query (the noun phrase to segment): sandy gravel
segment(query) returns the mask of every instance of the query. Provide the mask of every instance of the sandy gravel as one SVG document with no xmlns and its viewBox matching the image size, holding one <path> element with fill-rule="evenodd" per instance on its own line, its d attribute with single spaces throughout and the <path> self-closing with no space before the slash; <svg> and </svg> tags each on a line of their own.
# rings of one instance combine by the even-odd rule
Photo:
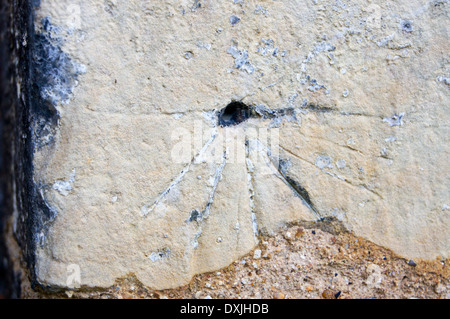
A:
<svg viewBox="0 0 450 319">
<path fill-rule="evenodd" d="M 375 298 L 380 299 L 415 298 L 450 299 L 450 275 L 449 260 L 436 259 L 436 261 L 406 260 L 397 256 L 390 251 L 363 239 L 324 224 L 306 225 L 290 225 L 274 236 L 262 236 L 258 247 L 250 254 L 236 261 L 228 267 L 218 271 L 195 276 L 189 285 L 177 289 L 158 291 L 145 287 L 132 276 L 118 280 L 114 286 L 109 289 L 100 291 L 85 290 L 80 292 L 69 291 L 51 294 L 38 293 L 25 289 L 23 297 L 46 298 L 165 298 L 225 298 L 229 299 L 248 298 L 289 298 L 298 299 L 337 298 L 344 299 Z"/>
</svg>

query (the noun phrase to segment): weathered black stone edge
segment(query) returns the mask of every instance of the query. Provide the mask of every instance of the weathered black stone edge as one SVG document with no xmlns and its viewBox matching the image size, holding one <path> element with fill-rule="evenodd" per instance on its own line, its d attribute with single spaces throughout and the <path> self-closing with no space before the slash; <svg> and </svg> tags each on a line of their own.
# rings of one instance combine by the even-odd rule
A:
<svg viewBox="0 0 450 319">
<path fill-rule="evenodd" d="M 6 0 L 0 1 L 0 234 L 3 236 L 0 239 L 0 297 L 7 297 L 14 296 L 15 292 L 13 280 L 14 275 L 11 269 L 12 267 L 6 245 L 4 235 L 6 232 L 6 220 L 12 213 L 13 207 L 11 199 L 13 193 L 13 172 L 10 166 L 13 156 L 12 151 L 14 123 L 12 88 L 10 87 L 11 65 L 9 54 L 9 49 L 11 45 L 10 37 L 7 30 L 10 23 L 10 8 Z"/>
<path fill-rule="evenodd" d="M 19 298 L 21 294 L 20 287 L 20 275 L 13 270 L 13 262 L 6 246 L 6 236 L 12 232 L 10 222 L 15 203 L 21 216 L 17 231 L 17 238 L 25 254 L 25 258 L 30 265 L 35 263 L 31 253 L 32 246 L 28 240 L 31 229 L 26 226 L 30 219 L 29 210 L 30 203 L 29 192 L 29 180 L 32 169 L 30 147 L 28 140 L 22 138 L 29 130 L 28 99 L 30 54 L 28 46 L 15 45 L 24 41 L 29 42 L 33 23 L 31 5 L 29 1 L 11 0 L 1 0 L 0 5 L 0 142 L 0 231 L 1 236 L 0 245 L 1 266 L 0 271 L 0 294 L 7 298 Z M 19 99 L 17 84 L 21 78 L 20 90 L 24 93 L 26 100 Z"/>
<path fill-rule="evenodd" d="M 0 0 L 0 181 L 0 297 L 13 298 L 21 298 L 21 280 L 29 280 L 33 289 L 40 287 L 37 281 L 35 271 L 36 259 L 37 236 L 46 220 L 51 218 L 52 213 L 40 195 L 38 188 L 33 179 L 33 155 L 35 147 L 35 138 L 31 129 L 33 123 L 37 118 L 48 117 L 48 107 L 39 95 L 34 81 L 32 53 L 35 45 L 34 20 L 34 8 L 39 5 L 39 1 L 33 0 Z M 9 249 L 6 245 L 6 236 L 11 236 L 19 244 L 22 257 L 21 263 L 25 266 L 22 273 L 15 272 L 12 258 Z M 14 209 L 18 210 L 14 228 L 11 222 Z M 23 273 L 27 274 L 29 278 L 23 278 Z"/>
</svg>

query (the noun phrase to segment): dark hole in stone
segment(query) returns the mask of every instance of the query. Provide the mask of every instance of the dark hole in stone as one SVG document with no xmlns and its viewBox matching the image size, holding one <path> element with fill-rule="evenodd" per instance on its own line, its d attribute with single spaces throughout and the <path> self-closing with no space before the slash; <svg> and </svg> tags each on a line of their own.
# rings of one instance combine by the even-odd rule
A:
<svg viewBox="0 0 450 319">
<path fill-rule="evenodd" d="M 192 210 L 190 214 L 190 219 L 189 217 L 188 222 L 198 221 L 196 222 L 198 222 L 201 217 L 201 213 L 196 210 Z"/>
<path fill-rule="evenodd" d="M 402 27 L 403 31 L 408 32 L 412 32 L 413 30 L 412 23 L 410 21 L 406 20 L 401 22 L 401 29 Z"/>
<path fill-rule="evenodd" d="M 233 101 L 228 104 L 225 108 L 220 111 L 218 117 L 218 122 L 220 126 L 232 126 L 237 125 L 251 117 L 252 111 L 251 107 L 241 102 L 237 101 Z"/>
</svg>

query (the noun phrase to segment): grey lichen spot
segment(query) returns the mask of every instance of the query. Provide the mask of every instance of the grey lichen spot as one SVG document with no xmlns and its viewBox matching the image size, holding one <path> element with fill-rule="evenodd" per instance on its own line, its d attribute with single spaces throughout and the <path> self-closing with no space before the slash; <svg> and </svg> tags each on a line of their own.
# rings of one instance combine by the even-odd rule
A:
<svg viewBox="0 0 450 319">
<path fill-rule="evenodd" d="M 241 19 L 238 17 L 234 15 L 232 15 L 231 17 L 230 15 L 229 21 L 231 25 L 234 25 L 238 23 L 238 21 L 239 23 Z"/>
<path fill-rule="evenodd" d="M 394 142 L 398 139 L 394 136 L 387 136 L 389 137 L 385 138 L 385 142 L 388 143 Z"/>
<path fill-rule="evenodd" d="M 314 48 L 308 55 L 304 63 L 309 62 L 320 53 L 323 52 L 331 52 L 336 50 L 336 47 L 330 43 L 325 41 L 321 41 L 323 42 L 318 43 Z"/>
<path fill-rule="evenodd" d="M 376 42 L 376 43 L 379 47 L 383 47 L 387 46 L 389 42 L 393 40 L 395 36 L 395 33 L 392 33 L 392 34 L 385 37 Z"/>
<path fill-rule="evenodd" d="M 328 168 L 333 168 L 332 162 L 333 164 L 333 159 L 330 157 L 321 155 L 317 157 L 315 161 L 315 165 L 321 169 Z"/>
<path fill-rule="evenodd" d="M 170 257 L 171 250 L 169 248 L 165 248 L 158 251 L 150 253 L 149 259 L 153 262 L 155 262 L 163 259 L 166 258 Z"/>
<path fill-rule="evenodd" d="M 188 222 L 200 222 L 202 219 L 202 213 L 195 209 L 191 211 L 190 216 L 187 221 Z"/>
<path fill-rule="evenodd" d="M 299 95 L 298 93 L 295 93 L 288 98 L 289 105 L 293 105 L 295 100 Z"/>
<path fill-rule="evenodd" d="M 340 169 L 344 169 L 346 167 L 346 163 L 345 160 L 341 160 L 343 159 L 339 160 L 336 163 L 337 168 Z"/>
<path fill-rule="evenodd" d="M 317 56 L 323 52 L 325 52 L 328 54 L 336 49 L 336 47 L 327 41 L 323 41 L 316 44 L 314 48 L 310 51 L 306 57 L 302 62 L 300 67 L 300 71 L 297 75 L 297 81 L 304 85 L 309 84 L 307 88 L 310 92 L 315 92 L 320 89 L 325 89 L 325 94 L 329 94 L 329 91 L 325 85 L 321 84 L 315 79 L 313 79 L 308 73 L 307 75 L 307 70 L 308 64 L 312 63 Z"/>
<path fill-rule="evenodd" d="M 199 41 L 198 40 L 197 45 L 199 48 L 204 48 L 208 50 L 208 52 L 211 48 L 211 44 L 202 42 L 203 41 Z"/>
<path fill-rule="evenodd" d="M 268 13 L 267 9 L 260 5 L 257 5 L 257 6 L 254 12 L 256 15 L 260 15 L 261 14 L 267 16 L 268 14 Z"/>
<path fill-rule="evenodd" d="M 289 107 L 278 109 L 271 109 L 263 105 L 257 105 L 252 108 L 256 114 L 263 119 L 271 119 L 269 126 L 271 128 L 280 126 L 283 120 L 287 120 L 289 122 L 293 122 L 299 124 L 299 120 L 297 117 L 295 109 L 293 107 Z"/>
<path fill-rule="evenodd" d="M 61 50 L 61 40 L 57 37 L 61 31 L 56 27 L 52 25 L 49 18 L 42 19 L 42 32 L 35 35 L 35 46 L 33 52 L 33 81 L 34 85 L 38 90 L 40 96 L 43 101 L 56 105 L 60 103 L 67 104 L 77 83 L 78 76 L 86 72 L 86 67 L 72 60 L 70 56 Z"/>
<path fill-rule="evenodd" d="M 448 76 L 440 75 L 442 76 L 438 76 L 436 79 L 437 82 L 441 82 L 447 85 L 450 85 L 450 78 Z"/>
<path fill-rule="evenodd" d="M 235 60 L 234 66 L 236 69 L 240 69 L 245 71 L 250 74 L 254 72 L 255 68 L 250 64 L 248 52 L 246 49 L 242 50 L 239 50 L 236 46 L 232 46 L 227 49 L 227 53 L 229 53 Z"/>
<path fill-rule="evenodd" d="M 311 84 L 308 88 L 309 91 L 314 92 L 315 92 L 320 89 L 325 89 L 325 93 L 327 94 L 330 92 L 328 91 L 326 86 L 322 84 L 318 84 L 315 82 L 314 82 L 315 80 L 314 79 L 311 83 Z"/>
<path fill-rule="evenodd" d="M 188 51 L 183 54 L 185 55 L 183 55 L 186 60 L 190 60 L 193 56 L 194 55 L 193 52 L 189 51 Z"/>
<path fill-rule="evenodd" d="M 410 20 L 402 20 L 400 23 L 400 27 L 402 31 L 410 33 L 411 32 L 413 32 L 413 28 L 412 23 Z"/>
<path fill-rule="evenodd" d="M 231 1 L 235 4 L 240 4 L 238 5 L 243 6 L 245 4 L 245 0 L 233 0 Z"/>
<path fill-rule="evenodd" d="M 42 19 L 40 29 L 32 35 L 30 63 L 31 89 L 31 97 L 30 110 L 32 114 L 31 128 L 33 135 L 33 143 L 38 150 L 47 145 L 53 144 L 58 125 L 59 113 L 57 106 L 67 104 L 71 98 L 74 87 L 78 84 L 78 76 L 86 72 L 86 70 L 84 66 L 76 62 L 66 53 L 62 51 L 61 47 L 63 43 L 62 39 L 62 35 L 65 30 L 56 26 L 52 25 L 49 18 Z"/>
<path fill-rule="evenodd" d="M 405 113 L 396 114 L 396 112 L 392 117 L 388 117 L 383 119 L 383 122 L 387 122 L 390 126 L 402 126 L 403 124 L 403 118 L 405 114 Z"/>
<path fill-rule="evenodd" d="M 36 145 L 39 149 L 47 145 L 52 144 L 55 140 L 56 129 L 55 124 L 43 117 L 36 119 L 33 124 L 32 129 L 35 139 Z"/>
<path fill-rule="evenodd" d="M 117 4 L 110 0 L 106 0 L 104 3 L 104 10 L 111 15 L 111 16 L 116 17 L 118 16 L 117 11 Z"/>
<path fill-rule="evenodd" d="M 191 8 L 191 11 L 194 12 L 199 8 L 201 8 L 202 5 L 201 4 L 200 0 L 195 0 Z"/>
<path fill-rule="evenodd" d="M 277 56 L 285 57 L 288 51 L 284 50 L 280 53 L 280 49 L 274 45 L 274 41 L 273 40 L 269 38 L 269 39 L 262 38 L 261 40 L 262 46 L 258 47 L 256 52 L 263 56 L 269 55 L 267 56 L 279 57 Z"/>
<path fill-rule="evenodd" d="M 279 49 L 274 47 L 274 41 L 271 39 L 267 39 L 262 38 L 260 42 L 264 45 L 257 48 L 257 53 L 258 53 L 263 56 L 268 55 L 270 55 L 277 56 Z"/>
<path fill-rule="evenodd" d="M 275 111 L 275 116 L 272 120 L 269 125 L 270 128 L 275 128 L 280 127 L 283 121 L 283 120 L 287 120 L 289 122 L 299 123 L 299 120 L 297 119 L 295 110 L 289 107 L 284 109 L 279 109 Z"/>
<path fill-rule="evenodd" d="M 308 90 L 312 92 L 316 92 L 321 89 L 323 89 L 327 90 L 327 88 L 325 85 L 318 83 L 316 79 L 311 78 L 311 76 L 310 75 L 306 75 L 305 78 L 301 79 L 300 82 L 302 84 L 310 85 L 307 88 Z"/>
</svg>

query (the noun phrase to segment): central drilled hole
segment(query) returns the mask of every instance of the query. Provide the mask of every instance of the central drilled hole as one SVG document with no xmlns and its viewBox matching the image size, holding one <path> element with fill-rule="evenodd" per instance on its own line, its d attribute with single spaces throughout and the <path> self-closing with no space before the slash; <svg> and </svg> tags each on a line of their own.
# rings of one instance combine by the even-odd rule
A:
<svg viewBox="0 0 450 319">
<path fill-rule="evenodd" d="M 220 111 L 218 117 L 218 121 L 220 126 L 231 126 L 236 125 L 246 120 L 250 117 L 252 112 L 251 107 L 241 102 L 237 101 L 233 101 L 228 104 L 225 108 Z"/>
</svg>

